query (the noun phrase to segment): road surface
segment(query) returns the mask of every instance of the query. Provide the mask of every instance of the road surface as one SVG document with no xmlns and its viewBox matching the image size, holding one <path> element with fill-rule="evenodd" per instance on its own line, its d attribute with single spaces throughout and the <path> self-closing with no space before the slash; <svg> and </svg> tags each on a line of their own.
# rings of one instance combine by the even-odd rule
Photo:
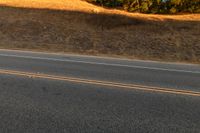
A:
<svg viewBox="0 0 200 133">
<path fill-rule="evenodd" d="M 88 56 L 82 56 L 66 54 L 55 54 L 23 51 L 5 50 L 1 49 L 0 52 L 0 123 L 0 132 L 9 133 L 28 133 L 69 133 L 134 133 L 200 133 L 200 66 L 198 65 L 171 63 L 166 63 L 147 61 L 118 59 L 112 58 L 104 58 Z"/>
</svg>

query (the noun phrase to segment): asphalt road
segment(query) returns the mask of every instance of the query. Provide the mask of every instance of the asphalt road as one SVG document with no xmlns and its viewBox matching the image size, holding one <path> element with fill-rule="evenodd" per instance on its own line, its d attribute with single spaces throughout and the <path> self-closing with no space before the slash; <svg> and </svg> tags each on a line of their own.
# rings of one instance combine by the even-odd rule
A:
<svg viewBox="0 0 200 133">
<path fill-rule="evenodd" d="M 200 66 L 196 65 L 167 63 L 133 60 L 122 60 L 111 58 L 103 58 L 84 56 L 57 54 L 50 54 L 16 51 L 0 50 L 0 132 L 7 133 L 84 133 L 176 133 L 200 133 L 200 96 L 161 92 L 156 91 L 156 88 L 169 88 L 175 90 L 185 90 L 200 93 Z M 108 82 L 155 87 L 155 91 L 138 90 L 133 88 L 120 87 L 103 85 L 99 85 L 92 83 L 85 83 L 33 77 L 28 75 L 28 73 L 45 74 L 57 76 L 67 77 L 99 81 L 104 82 Z M 20 72 L 27 72 L 26 76 L 10 72 L 6 74 L 1 71 L 10 70 Z"/>
</svg>

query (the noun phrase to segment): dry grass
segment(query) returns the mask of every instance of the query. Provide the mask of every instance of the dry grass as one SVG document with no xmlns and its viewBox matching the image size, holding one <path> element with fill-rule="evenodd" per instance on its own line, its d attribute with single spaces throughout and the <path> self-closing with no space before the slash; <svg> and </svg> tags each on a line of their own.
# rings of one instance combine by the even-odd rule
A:
<svg viewBox="0 0 200 133">
<path fill-rule="evenodd" d="M 94 9 L 103 9 L 90 4 L 80 0 L 0 0 L 0 3 L 3 4 L 10 6 L 19 7 L 33 8 L 37 8 L 44 9 L 42 8 L 56 9 L 63 10 L 78 11 L 91 12 L 93 8 Z"/>
<path fill-rule="evenodd" d="M 129 13 L 124 11 L 116 10 L 110 10 L 99 7 L 88 3 L 82 0 L 0 0 L 0 4 L 1 4 L 14 7 L 36 8 L 43 9 L 52 9 L 61 10 L 74 11 L 78 11 L 90 13 L 100 13 L 113 14 L 124 15 L 130 17 L 136 17 L 153 20 L 161 20 L 161 21 L 166 19 L 181 20 L 189 20 L 200 21 L 200 15 L 177 15 L 149 15 L 137 13 Z"/>
<path fill-rule="evenodd" d="M 171 61 L 200 62 L 200 14 L 192 15 L 149 15 L 134 13 L 128 13 L 123 11 L 103 9 L 79 0 L 8 0 L 0 0 L 1 7 L 0 8 L 0 47 L 2 48 L 27 49 L 45 51 L 68 52 L 86 54 L 122 56 L 124 57 Z"/>
</svg>

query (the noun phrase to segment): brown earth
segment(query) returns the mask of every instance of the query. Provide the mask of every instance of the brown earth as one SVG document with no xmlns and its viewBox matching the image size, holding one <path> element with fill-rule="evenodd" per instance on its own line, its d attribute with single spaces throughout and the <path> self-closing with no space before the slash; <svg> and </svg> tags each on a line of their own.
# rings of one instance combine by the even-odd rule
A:
<svg viewBox="0 0 200 133">
<path fill-rule="evenodd" d="M 200 61 L 200 14 L 186 15 L 172 15 L 174 16 L 166 15 L 148 15 L 131 13 L 127 13 L 122 11 L 105 9 L 77 0 L 72 0 L 67 2 L 64 0 L 50 1 L 52 0 L 42 0 L 39 2 L 36 0 L 31 0 L 27 2 L 26 0 L 0 0 L 0 48 L 17 49 L 26 49 L 40 51 L 67 52 L 73 53 L 99 55 L 115 56 L 133 58 L 170 61 L 177 61 L 199 63 Z"/>
</svg>

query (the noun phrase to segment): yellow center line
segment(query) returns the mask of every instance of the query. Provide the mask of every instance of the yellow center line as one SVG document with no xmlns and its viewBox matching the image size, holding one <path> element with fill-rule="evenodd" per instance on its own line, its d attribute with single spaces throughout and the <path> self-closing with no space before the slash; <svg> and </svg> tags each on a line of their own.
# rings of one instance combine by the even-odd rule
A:
<svg viewBox="0 0 200 133">
<path fill-rule="evenodd" d="M 176 94 L 182 95 L 197 96 L 199 97 L 200 96 L 200 92 L 194 91 L 185 90 L 175 89 L 165 88 L 149 86 L 140 85 L 132 84 L 127 84 L 115 82 L 102 81 L 98 80 L 93 80 L 77 78 L 64 76 L 60 76 L 45 74 L 35 73 L 19 71 L 9 70 L 0 69 L 0 74 L 4 74 L 20 76 L 24 76 L 28 77 L 39 78 L 55 80 L 67 81 L 69 82 L 80 83 L 96 85 L 111 87 L 124 88 L 138 90 L 146 91 L 157 92 L 165 93 Z"/>
</svg>

